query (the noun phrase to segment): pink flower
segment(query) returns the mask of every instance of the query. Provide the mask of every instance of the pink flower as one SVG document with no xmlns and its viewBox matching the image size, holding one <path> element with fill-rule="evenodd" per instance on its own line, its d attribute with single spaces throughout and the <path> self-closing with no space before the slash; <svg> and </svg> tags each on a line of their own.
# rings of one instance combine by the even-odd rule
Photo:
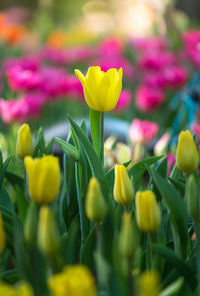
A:
<svg viewBox="0 0 200 296">
<path fill-rule="evenodd" d="M 197 135 L 199 140 L 200 140 L 200 125 L 194 123 L 194 124 L 191 125 L 191 128 L 193 132 Z"/>
<path fill-rule="evenodd" d="M 182 38 L 187 52 L 190 58 L 194 65 L 198 68 L 200 67 L 200 31 L 192 30 L 189 31 L 183 34 Z"/>
<path fill-rule="evenodd" d="M 7 101 L 3 99 L 0 99 L 0 112 L 2 120 L 6 123 L 9 123 L 17 121 L 23 121 L 39 115 L 42 107 L 45 101 L 46 101 L 46 97 L 44 95 L 40 94 L 27 94 L 27 95 L 17 100 L 11 100 Z"/>
<path fill-rule="evenodd" d="M 169 142 L 171 137 L 169 133 L 167 132 L 163 134 L 157 142 L 154 147 L 154 154 L 156 155 L 160 155 L 166 152 L 168 145 Z"/>
<path fill-rule="evenodd" d="M 171 153 L 168 152 L 166 155 L 167 155 L 167 163 L 168 175 L 170 175 L 173 168 L 176 162 L 176 160 L 175 156 Z"/>
<path fill-rule="evenodd" d="M 161 37 L 151 37 L 149 38 L 134 38 L 131 42 L 132 46 L 138 50 L 146 51 L 151 50 L 164 50 L 162 49 L 166 48 L 167 43 L 165 39 Z"/>
<path fill-rule="evenodd" d="M 159 71 L 155 72 L 151 72 L 147 74 L 144 78 L 144 84 L 148 86 L 148 87 L 159 88 L 163 88 L 170 87 L 177 88 L 181 86 L 186 82 L 188 74 L 185 68 L 178 66 L 169 66 L 171 67 L 167 67 Z"/>
<path fill-rule="evenodd" d="M 121 94 L 116 107 L 114 111 L 121 112 L 119 111 L 123 111 L 129 108 L 131 102 L 132 96 L 132 95 L 131 91 L 127 90 L 122 90 Z"/>
<path fill-rule="evenodd" d="M 147 143 L 153 140 L 155 137 L 158 131 L 158 127 L 157 123 L 151 122 L 146 120 L 134 119 L 131 124 L 129 131 L 129 136 L 132 142 L 137 143 Z"/>
<path fill-rule="evenodd" d="M 142 55 L 139 59 L 139 65 L 142 69 L 147 70 L 145 69 L 154 70 L 159 70 L 167 66 L 176 64 L 176 59 L 173 53 L 168 51 L 154 50 L 150 50 L 152 51 L 148 51 L 143 54 Z"/>
<path fill-rule="evenodd" d="M 136 94 L 136 105 L 139 110 L 146 112 L 155 110 L 164 100 L 165 99 L 164 94 L 161 90 L 155 88 L 151 88 L 146 86 L 141 86 L 137 89 Z"/>
<path fill-rule="evenodd" d="M 110 38 L 105 39 L 100 43 L 99 48 L 99 55 L 102 57 L 107 57 L 112 58 L 114 56 L 120 56 L 122 52 L 123 44 L 119 39 L 112 37 L 108 37 Z"/>
</svg>

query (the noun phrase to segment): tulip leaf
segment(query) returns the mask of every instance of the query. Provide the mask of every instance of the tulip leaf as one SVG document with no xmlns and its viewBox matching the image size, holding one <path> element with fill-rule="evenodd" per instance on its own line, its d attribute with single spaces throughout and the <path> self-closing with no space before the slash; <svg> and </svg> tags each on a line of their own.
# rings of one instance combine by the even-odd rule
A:
<svg viewBox="0 0 200 296">
<path fill-rule="evenodd" d="M 167 207 L 170 216 L 170 220 L 176 232 L 174 236 L 174 238 L 177 242 L 178 246 L 177 247 L 184 258 L 185 257 L 187 256 L 187 248 L 189 239 L 187 230 L 186 217 L 187 217 L 183 199 L 181 199 L 181 198 L 174 188 L 172 184 L 170 184 L 167 180 L 162 177 L 156 172 L 155 168 L 150 168 L 151 175 Z"/>
<path fill-rule="evenodd" d="M 93 176 L 94 176 L 98 179 L 102 186 L 102 189 L 104 193 L 104 195 L 107 195 L 108 189 L 109 191 L 108 186 L 103 167 L 91 143 L 87 137 L 84 131 L 74 122 L 68 114 L 68 117 L 72 127 L 74 130 L 82 146 L 89 163 Z"/>
<path fill-rule="evenodd" d="M 2 172 L 1 170 L 0 181 L 0 191 L 2 188 L 3 182 L 6 172 L 8 165 L 10 161 L 11 157 L 10 157 L 4 162 Z"/>
<path fill-rule="evenodd" d="M 45 149 L 45 143 L 43 129 L 44 128 L 40 127 L 36 135 L 35 139 L 35 143 L 34 156 L 37 157 L 43 154 Z"/>
<path fill-rule="evenodd" d="M 92 268 L 94 264 L 93 261 L 93 255 L 92 250 L 94 250 L 95 244 L 95 227 L 97 226 L 93 226 L 93 227 L 90 232 L 84 244 L 81 256 L 81 264 L 84 264 Z"/>
<path fill-rule="evenodd" d="M 63 139 L 55 138 L 55 142 L 56 141 L 58 145 L 64 153 L 65 153 L 75 161 L 79 161 L 80 159 L 80 153 L 74 146 L 69 143 L 62 140 Z"/>
<path fill-rule="evenodd" d="M 148 157 L 138 162 L 129 169 L 129 175 L 133 177 L 134 186 L 136 184 L 145 172 L 147 170 L 146 165 L 149 166 L 151 165 L 163 157 L 163 155 L 159 156 Z M 106 177 L 107 176 L 108 183 L 110 187 L 113 187 L 114 181 L 114 168 L 113 168 L 107 173 Z M 128 161 L 127 166 L 129 163 Z"/>
<path fill-rule="evenodd" d="M 179 273 L 180 275 L 184 277 L 185 280 L 188 284 L 192 290 L 194 290 L 196 286 L 197 282 L 196 280 L 195 271 L 190 268 L 187 263 L 184 262 L 181 257 L 176 254 L 173 250 L 168 247 L 158 244 L 152 244 L 152 247 L 153 251 L 165 258 L 167 262 L 171 264 Z"/>
<path fill-rule="evenodd" d="M 0 205 L 3 206 L 12 212 L 14 212 L 14 208 L 11 201 L 9 196 L 8 193 L 4 187 L 3 186 L 0 192 Z"/>
<path fill-rule="evenodd" d="M 185 278 L 181 277 L 179 278 L 174 282 L 171 284 L 160 293 L 159 296 L 173 296 L 179 291 L 183 284 L 184 280 L 184 279 Z"/>
</svg>

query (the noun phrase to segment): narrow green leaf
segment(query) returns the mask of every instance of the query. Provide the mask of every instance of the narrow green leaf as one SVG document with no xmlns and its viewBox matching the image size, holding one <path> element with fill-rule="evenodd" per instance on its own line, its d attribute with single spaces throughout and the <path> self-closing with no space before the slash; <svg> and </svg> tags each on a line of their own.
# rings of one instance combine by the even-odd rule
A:
<svg viewBox="0 0 200 296">
<path fill-rule="evenodd" d="M 165 289 L 158 295 L 161 296 L 175 296 L 175 294 L 179 291 L 183 284 L 184 280 L 184 279 L 185 278 L 181 277 L 179 278 Z"/>
<path fill-rule="evenodd" d="M 164 257 L 168 263 L 169 263 L 178 271 L 180 275 L 184 277 L 185 280 L 188 284 L 193 291 L 196 287 L 197 282 L 196 279 L 195 271 L 190 268 L 182 259 L 182 258 L 177 255 L 173 250 L 165 246 L 157 244 L 152 244 L 152 247 L 153 251 Z"/>
<path fill-rule="evenodd" d="M 63 141 L 63 140 L 56 137 L 55 140 L 56 141 L 58 145 L 64 153 L 65 153 L 75 161 L 79 161 L 80 159 L 80 152 L 72 145 L 67 142 Z"/>
<path fill-rule="evenodd" d="M 7 167 L 10 161 L 11 157 L 10 157 L 4 162 L 3 167 L 0 178 L 0 191 L 2 189 L 3 181 L 6 173 Z"/>
<path fill-rule="evenodd" d="M 173 226 L 176 231 L 176 236 L 178 236 L 179 249 L 185 259 L 186 255 L 187 257 L 187 248 L 189 239 L 188 234 L 186 220 L 187 215 L 186 214 L 186 210 L 184 204 L 184 202 L 174 188 L 167 180 L 162 177 L 156 172 L 155 168 L 150 168 L 151 175 L 167 207 L 170 216 L 170 220 Z"/>
<path fill-rule="evenodd" d="M 93 176 L 95 176 L 99 181 L 101 183 L 102 189 L 105 195 L 106 196 L 109 190 L 107 182 L 105 175 L 104 170 L 100 161 L 91 143 L 82 129 L 73 121 L 69 115 L 68 116 L 68 117 L 72 127 L 77 135 L 78 138 L 80 142 L 87 157 Z"/>
</svg>

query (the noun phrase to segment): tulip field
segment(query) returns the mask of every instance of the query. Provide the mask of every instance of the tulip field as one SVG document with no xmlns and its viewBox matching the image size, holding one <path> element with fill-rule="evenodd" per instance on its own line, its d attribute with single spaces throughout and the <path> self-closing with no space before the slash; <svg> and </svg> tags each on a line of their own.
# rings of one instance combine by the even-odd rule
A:
<svg viewBox="0 0 200 296">
<path fill-rule="evenodd" d="M 95 36 L 85 30 L 68 28 L 60 30 L 47 22 L 40 23 L 33 14 L 31 22 L 24 23 L 25 11 L 0 12 L 0 212 L 0 296 L 200 296 L 200 99 L 200 30 L 189 25 L 185 27 L 167 18 L 169 12 L 166 7 L 166 33 L 155 31 L 147 36 L 126 35 L 115 31 Z M 58 127 L 64 127 L 65 132 L 61 133 Z"/>
</svg>

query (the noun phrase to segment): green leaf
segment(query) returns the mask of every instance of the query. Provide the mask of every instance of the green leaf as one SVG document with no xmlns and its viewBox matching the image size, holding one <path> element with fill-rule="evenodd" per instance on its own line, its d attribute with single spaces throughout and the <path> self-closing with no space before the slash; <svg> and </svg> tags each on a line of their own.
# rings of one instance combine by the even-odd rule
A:
<svg viewBox="0 0 200 296">
<path fill-rule="evenodd" d="M 183 284 L 184 280 L 184 279 L 185 278 L 181 277 L 179 278 L 165 289 L 158 295 L 161 296 L 175 296 L 175 294 L 179 291 Z"/>
<path fill-rule="evenodd" d="M 168 263 L 169 263 L 178 271 L 180 275 L 184 277 L 186 282 L 187 282 L 191 289 L 194 290 L 196 286 L 197 283 L 196 278 L 195 271 L 190 268 L 182 259 L 182 258 L 177 255 L 173 250 L 165 246 L 157 244 L 152 244 L 152 247 L 153 251 L 164 257 Z"/>
<path fill-rule="evenodd" d="M 0 178 L 0 191 L 2 188 L 3 182 L 6 172 L 7 167 L 10 161 L 11 157 L 10 157 L 4 162 L 3 167 Z"/>
<path fill-rule="evenodd" d="M 80 259 L 81 264 L 84 264 L 92 268 L 94 263 L 93 260 L 93 251 L 95 248 L 95 227 L 94 225 L 88 236 L 83 247 L 82 253 L 81 256 L 81 261 Z"/>
<path fill-rule="evenodd" d="M 44 138 L 43 129 L 44 128 L 40 127 L 36 135 L 35 142 L 34 156 L 36 157 L 40 156 L 39 157 L 45 152 L 45 142 Z"/>
<path fill-rule="evenodd" d="M 163 157 L 163 155 L 159 156 L 148 157 L 138 162 L 129 169 L 129 175 L 133 177 L 134 186 L 136 184 L 145 172 L 147 170 L 146 165 L 150 166 L 151 165 Z M 108 183 L 110 187 L 113 187 L 114 181 L 114 168 L 108 172 L 106 176 L 107 176 Z"/>
<path fill-rule="evenodd" d="M 73 121 L 69 115 L 68 116 L 68 117 L 72 127 L 74 130 L 80 142 L 87 157 L 93 176 L 94 176 L 98 179 L 101 184 L 104 195 L 106 196 L 109 190 L 107 182 L 105 175 L 104 170 L 100 161 L 91 143 L 82 129 Z"/>
<path fill-rule="evenodd" d="M 12 212 L 14 212 L 14 208 L 11 201 L 9 196 L 8 193 L 4 187 L 3 186 L 0 192 L 0 205 L 6 208 Z"/>
<path fill-rule="evenodd" d="M 23 192 L 19 186 L 16 186 L 16 189 L 17 203 L 19 216 L 21 220 L 22 224 L 24 224 L 25 219 L 26 215 L 26 211 L 27 209 L 28 203 Z"/>
<path fill-rule="evenodd" d="M 45 148 L 45 154 L 48 155 L 52 153 L 52 149 L 54 142 L 55 138 L 53 137 L 47 144 Z"/>
<path fill-rule="evenodd" d="M 180 252 L 184 258 L 187 256 L 187 248 L 189 240 L 187 228 L 186 217 L 187 217 L 183 199 L 180 197 L 174 188 L 167 180 L 162 177 L 156 172 L 155 168 L 150 168 L 151 175 L 167 207 L 170 216 L 170 220 L 176 232 L 174 239 L 178 238 L 177 243 L 178 241 L 178 247 Z"/>
<path fill-rule="evenodd" d="M 64 153 L 65 153 L 75 161 L 79 161 L 80 159 L 80 152 L 72 145 L 67 142 L 63 141 L 62 139 L 56 138 L 55 137 L 55 141 L 56 141 L 58 145 Z"/>
</svg>

